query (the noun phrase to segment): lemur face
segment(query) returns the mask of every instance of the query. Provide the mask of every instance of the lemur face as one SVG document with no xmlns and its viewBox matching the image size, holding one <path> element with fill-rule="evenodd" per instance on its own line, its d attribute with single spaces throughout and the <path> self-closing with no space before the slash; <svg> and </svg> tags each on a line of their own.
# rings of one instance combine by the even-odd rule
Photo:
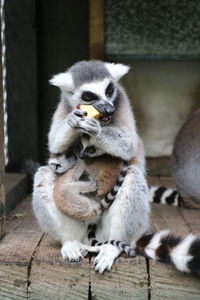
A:
<svg viewBox="0 0 200 300">
<path fill-rule="evenodd" d="M 71 97 L 71 103 L 84 104 L 92 104 L 100 113 L 101 111 L 102 116 L 99 121 L 105 122 L 109 122 L 111 118 L 111 115 L 114 113 L 115 109 L 114 102 L 116 98 L 117 94 L 117 90 L 116 83 L 110 78 L 107 78 L 107 77 L 100 81 L 94 81 L 89 83 L 85 83 L 75 90 L 74 94 Z"/>
<path fill-rule="evenodd" d="M 110 122 L 111 116 L 115 110 L 115 102 L 117 95 L 117 83 L 120 78 L 128 72 L 129 67 L 121 64 L 108 63 L 104 63 L 99 61 L 81 61 L 74 65 L 64 73 L 59 74 L 54 76 L 50 81 L 51 84 L 58 86 L 61 90 L 63 95 L 71 105 L 72 109 L 76 108 L 78 104 L 92 104 L 97 110 L 101 112 L 103 116 L 100 121 L 106 122 Z"/>
<path fill-rule="evenodd" d="M 81 142 L 79 156 L 80 159 L 88 159 L 100 156 L 104 154 L 105 154 L 105 152 L 99 148 L 96 148 L 93 144 L 92 146 L 88 138 L 84 134 L 81 138 Z"/>
</svg>

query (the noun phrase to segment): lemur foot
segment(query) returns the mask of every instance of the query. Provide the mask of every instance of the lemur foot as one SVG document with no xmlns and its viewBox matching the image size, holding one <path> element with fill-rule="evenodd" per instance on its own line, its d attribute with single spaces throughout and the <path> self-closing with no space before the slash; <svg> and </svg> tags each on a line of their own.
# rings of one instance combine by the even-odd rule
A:
<svg viewBox="0 0 200 300">
<path fill-rule="evenodd" d="M 113 264 L 114 260 L 118 257 L 121 252 L 119 249 L 112 245 L 106 244 L 101 246 L 99 253 L 95 259 L 94 259 L 93 263 L 95 267 L 95 271 L 100 272 L 98 273 L 103 274 L 104 271 L 109 270 L 110 270 Z"/>
<path fill-rule="evenodd" d="M 70 158 L 66 159 L 65 154 L 62 155 L 58 157 L 50 158 L 48 162 L 49 167 L 51 168 L 53 172 L 60 174 L 64 173 L 65 172 L 71 168 L 73 168 L 75 164 L 76 163 L 74 158 Z"/>
<path fill-rule="evenodd" d="M 78 241 L 66 241 L 63 245 L 61 249 L 61 252 L 63 259 L 68 260 L 72 262 L 75 261 L 79 261 L 83 259 L 88 253 L 88 249 L 86 248 L 91 248 L 86 245 L 85 245 Z"/>
<path fill-rule="evenodd" d="M 54 182 L 56 178 L 55 174 L 52 172 L 51 168 L 50 168 L 47 166 L 42 166 L 41 168 L 40 166 L 35 174 L 34 179 L 34 184 L 35 188 L 39 188 L 44 186 L 42 185 L 48 185 L 48 183 L 51 187 L 52 183 L 53 182 Z"/>
</svg>

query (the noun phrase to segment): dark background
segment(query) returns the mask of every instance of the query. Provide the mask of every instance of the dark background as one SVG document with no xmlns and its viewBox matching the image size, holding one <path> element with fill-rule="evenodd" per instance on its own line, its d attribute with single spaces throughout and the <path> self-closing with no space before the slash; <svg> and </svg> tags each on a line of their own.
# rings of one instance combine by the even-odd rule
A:
<svg viewBox="0 0 200 300">
<path fill-rule="evenodd" d="M 48 81 L 52 75 L 63 71 L 78 60 L 88 59 L 89 55 L 88 31 L 89 21 L 88 1 L 76 0 L 61 0 L 57 1 L 51 0 L 42 1 L 28 0 L 20 0 L 20 6 L 18 0 L 5 1 L 6 37 L 7 83 L 8 98 L 7 103 L 8 110 L 9 162 L 7 169 L 19 171 L 23 166 L 24 162 L 28 159 L 42 163 L 46 161 L 48 155 L 47 148 L 47 134 L 51 117 L 59 99 L 59 92 L 56 88 L 49 85 Z"/>
</svg>

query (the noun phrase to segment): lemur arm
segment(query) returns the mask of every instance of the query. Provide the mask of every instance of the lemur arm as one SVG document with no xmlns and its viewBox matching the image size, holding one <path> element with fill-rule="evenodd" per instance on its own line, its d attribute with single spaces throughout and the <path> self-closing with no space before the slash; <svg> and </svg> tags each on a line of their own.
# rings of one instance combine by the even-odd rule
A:
<svg viewBox="0 0 200 300">
<path fill-rule="evenodd" d="M 101 131 L 100 132 L 97 136 L 92 136 L 91 139 L 91 143 L 95 145 L 96 147 L 100 148 L 109 154 L 116 157 L 120 157 L 124 160 L 130 160 L 134 155 L 137 143 L 137 135 L 129 131 L 125 128 L 107 127 L 102 127 Z"/>
<path fill-rule="evenodd" d="M 75 127 L 76 127 L 76 123 L 80 121 L 80 117 L 74 113 L 78 110 L 76 110 L 70 111 L 70 109 L 67 105 L 62 99 L 60 103 L 59 103 L 55 113 L 54 114 L 50 130 L 48 136 L 48 140 L 49 152 L 54 154 L 63 153 L 67 151 L 69 147 L 73 144 L 79 133 Z"/>
<path fill-rule="evenodd" d="M 130 105 L 127 98 L 122 89 L 121 90 L 122 100 L 120 101 L 116 110 L 114 114 L 113 124 L 105 127 L 101 127 L 97 134 L 91 134 L 91 143 L 105 151 L 107 153 L 113 156 L 120 157 L 125 160 L 130 160 L 134 155 L 136 151 L 138 143 L 138 135 L 136 129 L 135 121 L 132 113 Z"/>
</svg>

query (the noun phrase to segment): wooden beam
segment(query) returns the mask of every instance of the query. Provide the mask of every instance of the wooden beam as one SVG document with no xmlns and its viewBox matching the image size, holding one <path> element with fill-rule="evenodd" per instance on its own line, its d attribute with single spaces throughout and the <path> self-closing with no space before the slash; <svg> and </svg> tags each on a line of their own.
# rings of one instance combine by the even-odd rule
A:
<svg viewBox="0 0 200 300">
<path fill-rule="evenodd" d="M 4 131 L 3 112 L 3 99 L 2 80 L 2 66 L 0 63 L 0 239 L 2 238 L 4 234 L 5 222 L 5 185 L 4 166 Z M 0 43 L 0 52 L 1 50 L 1 41 Z M 1 51 L 0 53 L 0 59 L 1 57 Z"/>
<path fill-rule="evenodd" d="M 89 41 L 90 55 L 90 59 L 98 59 L 103 60 L 105 55 L 104 44 L 105 39 L 104 20 L 104 0 L 90 0 L 89 3 L 89 12 L 90 10 L 89 17 Z"/>
</svg>

